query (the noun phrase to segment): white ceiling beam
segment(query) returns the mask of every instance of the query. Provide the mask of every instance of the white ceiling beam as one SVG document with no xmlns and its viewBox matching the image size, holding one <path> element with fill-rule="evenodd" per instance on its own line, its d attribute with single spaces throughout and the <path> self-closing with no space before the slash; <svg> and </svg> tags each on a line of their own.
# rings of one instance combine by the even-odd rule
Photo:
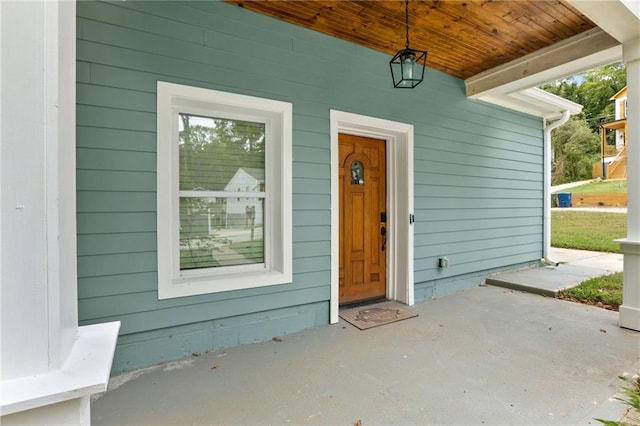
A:
<svg viewBox="0 0 640 426">
<path fill-rule="evenodd" d="M 569 0 L 570 3 L 599 27 L 616 39 L 621 43 L 640 38 L 640 0 L 632 0 L 601 1 L 585 0 Z"/>
<path fill-rule="evenodd" d="M 481 99 L 489 95 L 504 94 L 511 93 L 537 86 L 550 81 L 572 75 L 603 65 L 620 60 L 622 56 L 622 49 L 619 41 L 600 28 L 594 28 L 570 38 L 527 55 L 521 58 L 480 73 L 465 80 L 467 97 Z"/>
</svg>

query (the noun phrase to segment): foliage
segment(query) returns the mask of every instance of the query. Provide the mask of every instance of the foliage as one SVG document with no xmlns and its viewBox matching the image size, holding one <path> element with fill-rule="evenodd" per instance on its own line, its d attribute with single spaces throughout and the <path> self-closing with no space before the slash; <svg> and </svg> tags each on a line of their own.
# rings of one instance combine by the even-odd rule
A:
<svg viewBox="0 0 640 426">
<path fill-rule="evenodd" d="M 553 155 L 552 174 L 552 185 L 556 185 L 568 182 L 573 182 L 592 178 L 592 163 L 599 161 L 600 157 L 600 145 L 598 136 L 592 132 L 587 124 L 585 120 L 572 120 L 564 125 L 554 130 L 552 136 Z"/>
<path fill-rule="evenodd" d="M 621 63 L 615 63 L 600 67 L 579 75 L 545 84 L 540 87 L 544 90 L 583 105 L 583 110 L 568 123 L 553 131 L 552 140 L 554 155 L 552 185 L 584 179 L 592 178 L 591 164 L 600 160 L 599 128 L 602 123 L 613 120 L 615 116 L 615 104 L 609 99 L 626 85 L 626 67 Z M 612 138 L 614 133 L 610 131 Z"/>
<path fill-rule="evenodd" d="M 628 383 L 630 385 L 622 387 L 623 397 L 614 397 L 618 400 L 631 407 L 636 413 L 640 414 L 640 376 L 636 374 L 632 377 L 619 376 L 620 379 Z M 612 421 L 600 419 L 594 419 L 607 426 L 626 426 L 627 424 L 623 422 Z"/>
<path fill-rule="evenodd" d="M 626 237 L 627 215 L 619 213 L 608 213 L 581 211 L 567 211 L 560 210 L 551 212 L 551 245 L 557 247 L 608 252 L 619 252 L 619 244 L 612 240 Z"/>
<path fill-rule="evenodd" d="M 620 62 L 600 67 L 579 75 L 545 84 L 540 87 L 544 90 L 583 105 L 583 110 L 578 118 L 586 120 L 593 132 L 597 132 L 601 123 L 614 119 L 615 106 L 609 99 L 626 85 L 626 67 Z"/>
<path fill-rule="evenodd" d="M 239 168 L 264 168 L 264 149 L 265 137 L 264 124 L 237 120 L 230 120 L 195 116 L 180 113 L 181 129 L 179 133 L 180 169 L 180 189 L 187 190 L 204 190 L 223 191 L 225 187 Z"/>
<path fill-rule="evenodd" d="M 565 299 L 571 299 L 579 302 L 603 306 L 616 311 L 622 303 L 622 293 L 623 277 L 622 273 L 615 273 L 609 275 L 597 277 L 584 281 L 580 285 L 560 292 L 559 297 Z"/>
<path fill-rule="evenodd" d="M 571 188 L 567 190 L 573 194 L 600 194 L 623 193 L 627 192 L 627 180 L 601 180 L 592 182 L 579 186 Z"/>
</svg>

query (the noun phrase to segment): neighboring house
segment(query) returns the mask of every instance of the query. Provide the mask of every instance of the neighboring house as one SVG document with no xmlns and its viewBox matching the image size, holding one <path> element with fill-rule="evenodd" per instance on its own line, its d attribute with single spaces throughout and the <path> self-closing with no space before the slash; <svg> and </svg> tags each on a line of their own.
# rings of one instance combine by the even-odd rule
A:
<svg viewBox="0 0 640 426">
<path fill-rule="evenodd" d="M 602 177 L 606 179 L 626 179 L 627 175 L 627 141 L 628 137 L 627 124 L 627 88 L 626 86 L 609 99 L 615 104 L 615 120 L 601 124 L 601 162 L 593 165 L 593 178 Z M 607 136 L 610 131 L 615 131 L 615 144 L 609 145 Z"/>
<path fill-rule="evenodd" d="M 626 86 L 609 99 L 615 102 L 615 119 L 618 120 L 627 118 L 627 97 L 628 99 L 627 90 L 627 86 Z"/>
<path fill-rule="evenodd" d="M 91 394 L 105 389 L 109 374 L 336 322 L 341 303 L 383 296 L 409 305 L 478 285 L 491 273 L 538 265 L 549 244 L 550 132 L 581 107 L 532 87 L 621 57 L 624 45 L 628 74 L 640 75 L 640 25 L 625 3 L 573 0 L 579 12 L 563 2 L 528 3 L 532 12 L 545 14 L 534 27 L 526 15 L 506 13 L 500 30 L 467 24 L 466 3 L 450 2 L 462 17 L 456 37 L 434 37 L 437 44 L 481 34 L 491 38 L 475 65 L 456 55 L 453 62 L 468 63 L 461 77 L 427 67 L 424 81 L 415 90 L 394 89 L 389 71 L 390 55 L 219 1 L 0 2 L 2 45 L 2 284 L 2 360 L 0 402 L 3 424 L 87 424 Z M 203 211 L 220 211 L 226 200 L 261 199 L 263 226 L 227 230 L 217 222 L 201 226 Z M 628 239 L 621 243 L 625 258 L 625 277 L 640 276 L 640 223 L 630 222 Z M 639 287 L 625 282 L 625 301 L 620 310 L 620 325 L 640 330 Z M 514 48 L 501 34 L 514 28 L 545 33 L 526 42 L 530 53 L 501 61 Z M 554 33 L 544 7 L 573 16 L 579 34 Z M 250 191 L 223 190 L 240 167 Z M 403 33 L 397 22 L 373 16 L 356 36 L 366 41 L 369 22 L 379 21 Z M 629 78 L 629 110 L 639 106 L 637 79 Z M 194 124 L 188 138 L 180 138 L 190 119 L 216 123 L 207 129 Z M 195 234 L 182 235 L 190 213 L 198 215 Z M 629 219 L 639 218 L 637 194 L 630 193 Z M 263 189 L 259 177 L 246 171 L 264 164 Z M 283 7 L 311 7 L 315 2 L 282 2 Z M 629 171 L 630 187 L 640 187 L 640 174 Z M 398 6 L 400 2 L 370 2 L 371 7 Z M 636 122 L 630 121 L 630 139 L 640 133 Z M 271 7 L 269 2 L 254 2 L 255 7 Z"/>
<path fill-rule="evenodd" d="M 227 198 L 226 205 L 226 218 L 225 222 L 228 227 L 248 227 L 250 223 L 254 226 L 262 226 L 263 216 L 262 198 L 257 198 L 252 194 L 246 194 L 245 196 L 231 197 Z M 252 168 L 239 168 L 225 188 L 225 192 L 231 192 L 260 193 L 264 192 L 264 169 Z"/>
</svg>

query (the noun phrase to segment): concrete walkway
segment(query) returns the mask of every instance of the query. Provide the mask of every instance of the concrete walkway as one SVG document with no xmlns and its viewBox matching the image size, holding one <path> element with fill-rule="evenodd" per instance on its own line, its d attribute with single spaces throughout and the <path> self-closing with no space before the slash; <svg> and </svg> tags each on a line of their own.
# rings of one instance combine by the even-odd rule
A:
<svg viewBox="0 0 640 426">
<path fill-rule="evenodd" d="M 92 402 L 92 421 L 93 425 L 162 424 L 306 424 L 329 425 L 452 424 L 458 425 L 505 424 L 598 424 L 593 417 L 618 420 L 627 408 L 610 398 L 620 390 L 619 374 L 640 372 L 640 333 L 620 328 L 617 313 L 593 307 L 492 286 L 480 286 L 410 307 L 419 317 L 363 331 L 343 322 L 285 336 L 272 340 L 194 356 L 181 361 L 137 371 L 113 378 L 108 392 Z"/>
<path fill-rule="evenodd" d="M 575 266 L 580 266 L 601 269 L 605 270 L 609 273 L 623 271 L 623 254 L 619 253 L 610 253 L 568 249 L 552 247 L 550 251 L 550 257 L 554 260 L 562 264 L 567 264 Z"/>
<path fill-rule="evenodd" d="M 553 186 L 551 186 L 551 193 L 554 193 L 568 189 L 584 185 L 596 181 L 596 179 L 591 179 L 589 180 L 579 181 L 562 184 Z"/>
<path fill-rule="evenodd" d="M 487 278 L 486 283 L 493 285 L 546 296 L 555 297 L 559 291 L 576 286 L 587 279 L 610 274 L 616 272 L 623 272 L 623 255 L 619 253 L 609 253 L 553 248 L 550 251 L 550 257 L 561 265 L 556 266 L 549 266 L 493 275 Z"/>
</svg>

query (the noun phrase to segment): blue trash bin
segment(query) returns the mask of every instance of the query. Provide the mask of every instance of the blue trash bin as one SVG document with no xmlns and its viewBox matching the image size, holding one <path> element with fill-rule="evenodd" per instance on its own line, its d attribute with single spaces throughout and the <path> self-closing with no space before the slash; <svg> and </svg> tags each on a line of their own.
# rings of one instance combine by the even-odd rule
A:
<svg viewBox="0 0 640 426">
<path fill-rule="evenodd" d="M 558 193 L 557 196 L 558 202 L 558 206 L 561 207 L 567 208 L 572 206 L 572 194 L 570 193 Z"/>
</svg>

